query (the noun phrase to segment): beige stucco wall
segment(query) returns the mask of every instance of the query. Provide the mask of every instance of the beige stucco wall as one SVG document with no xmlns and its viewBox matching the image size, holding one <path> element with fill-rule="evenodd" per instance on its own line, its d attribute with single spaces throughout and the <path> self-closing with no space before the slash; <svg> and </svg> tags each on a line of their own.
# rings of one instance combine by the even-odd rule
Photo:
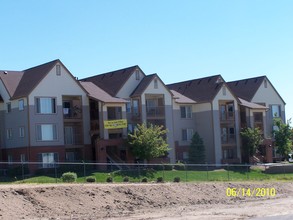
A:
<svg viewBox="0 0 293 220">
<path fill-rule="evenodd" d="M 237 157 L 241 159 L 240 138 L 240 123 L 239 125 L 240 120 L 238 108 L 238 103 L 236 98 L 235 97 L 225 85 L 224 84 L 215 97 L 212 103 L 213 108 L 214 130 L 214 135 L 215 155 L 215 160 L 216 164 L 221 164 L 222 154 L 221 137 L 221 133 L 219 105 L 219 101 L 233 101 L 234 103 L 235 117 L 235 131 L 236 137 L 237 153 Z M 224 94 L 224 90 L 226 90 L 226 94 Z"/>
<path fill-rule="evenodd" d="M 140 79 L 138 80 L 136 80 L 136 77 L 135 70 L 127 81 L 119 91 L 117 94 L 117 97 L 123 98 L 127 99 L 132 93 L 141 81 L 143 79 L 144 75 L 141 71 L 139 71 L 140 75 Z"/>
<path fill-rule="evenodd" d="M 42 96 L 47 97 L 56 97 L 57 99 L 57 105 L 62 106 L 62 97 L 63 95 L 74 96 L 82 96 L 82 102 L 83 106 L 88 106 L 89 102 L 87 96 L 85 92 L 79 85 L 61 65 L 61 75 L 59 76 L 56 75 L 56 67 L 53 68 L 47 75 L 31 93 L 29 96 L 29 105 L 34 105 L 35 99 L 34 101 L 34 97 Z"/>
<path fill-rule="evenodd" d="M 252 100 L 252 102 L 257 103 L 266 103 L 266 106 L 269 107 L 269 105 L 274 105 L 272 104 L 281 105 L 281 111 L 285 111 L 285 106 L 282 100 L 272 86 L 268 80 L 267 82 L 267 88 L 265 88 L 264 82 L 263 82 L 258 90 Z"/>
</svg>

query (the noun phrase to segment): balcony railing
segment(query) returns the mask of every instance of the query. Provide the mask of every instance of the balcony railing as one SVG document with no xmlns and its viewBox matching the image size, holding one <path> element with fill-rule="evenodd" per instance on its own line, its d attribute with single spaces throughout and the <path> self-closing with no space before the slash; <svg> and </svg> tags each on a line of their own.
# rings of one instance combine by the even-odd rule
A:
<svg viewBox="0 0 293 220">
<path fill-rule="evenodd" d="M 147 117 L 151 117 L 153 118 L 160 117 L 164 117 L 165 115 L 165 108 L 164 106 L 160 106 L 156 107 L 146 106 L 146 109 Z"/>
<path fill-rule="evenodd" d="M 236 135 L 234 134 L 230 134 L 228 135 L 222 135 L 222 144 L 232 144 L 236 143 Z"/>
<path fill-rule="evenodd" d="M 65 119 L 81 119 L 82 117 L 82 110 L 80 106 L 75 106 L 71 108 L 63 108 L 63 114 Z"/>
</svg>

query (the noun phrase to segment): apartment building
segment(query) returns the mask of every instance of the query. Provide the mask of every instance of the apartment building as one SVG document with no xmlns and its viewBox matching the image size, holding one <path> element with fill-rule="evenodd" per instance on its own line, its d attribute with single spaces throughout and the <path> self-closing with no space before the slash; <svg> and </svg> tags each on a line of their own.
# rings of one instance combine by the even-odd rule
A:
<svg viewBox="0 0 293 220">
<path fill-rule="evenodd" d="M 172 108 L 172 93 L 164 84 L 157 74 L 146 75 L 138 66 L 133 66 L 127 68 L 93 76 L 81 80 L 81 84 L 91 83 L 103 90 L 115 99 L 124 100 L 125 106 L 112 105 L 112 107 L 104 107 L 105 112 L 104 117 L 108 120 L 125 119 L 127 122 L 127 126 L 122 129 L 118 130 L 110 128 L 97 132 L 92 141 L 95 142 L 95 150 L 99 155 L 103 155 L 103 160 L 99 156 L 97 161 L 101 161 L 106 162 L 107 158 L 116 162 L 133 162 L 135 158 L 131 154 L 125 142 L 128 132 L 132 132 L 138 123 L 150 123 L 158 125 L 162 125 L 169 130 L 167 137 L 167 141 L 171 149 L 167 158 L 160 158 L 151 162 L 175 162 L 175 156 L 173 136 L 173 125 L 172 120 L 167 120 L 172 118 L 173 111 Z M 110 111 L 115 112 L 122 112 L 119 117 L 109 118 L 111 114 Z M 105 151 L 105 154 L 101 154 L 101 151 Z M 103 119 L 99 124 L 102 126 Z M 111 108 L 117 108 L 115 110 Z"/>
<path fill-rule="evenodd" d="M 91 143 L 88 133 L 90 126 L 89 103 L 86 91 L 72 75 L 59 59 L 54 61 L 47 63 L 22 71 L 13 71 L 5 70 L 0 71 L 0 92 L 2 99 L 0 103 L 0 122 L 1 145 L 2 160 L 10 162 L 30 161 L 33 162 L 42 162 L 37 168 L 46 168 L 51 167 L 54 161 L 72 161 L 76 159 L 82 159 L 85 155 L 86 149 Z"/>
<path fill-rule="evenodd" d="M 273 162 L 273 158 L 276 157 L 276 150 L 273 146 L 273 142 L 272 133 L 274 129 L 273 119 L 277 117 L 282 119 L 283 123 L 286 120 L 285 115 L 285 102 L 269 80 L 266 76 L 257 77 L 240 80 L 238 81 L 228 82 L 228 86 L 239 99 L 243 103 L 247 103 L 247 105 L 242 105 L 240 109 L 241 123 L 241 128 L 250 127 L 254 128 L 257 127 L 261 130 L 264 140 L 262 144 L 259 149 L 260 151 L 259 160 L 266 162 Z M 244 153 L 242 157 L 245 157 Z"/>
<path fill-rule="evenodd" d="M 168 88 L 177 93 L 174 92 L 175 98 L 178 93 L 188 98 L 186 99 L 187 103 L 181 103 L 175 100 L 173 104 L 174 114 L 174 124 L 175 146 L 178 160 L 188 160 L 188 148 L 190 144 L 190 141 L 194 132 L 198 132 L 203 139 L 206 150 L 206 157 L 207 163 L 217 164 L 224 163 L 240 163 L 241 159 L 240 138 L 239 133 L 240 131 L 238 99 L 230 90 L 224 80 L 220 75 L 219 75 L 181 82 L 168 85 Z"/>
<path fill-rule="evenodd" d="M 22 71 L 0 70 L 0 138 L 1 160 L 11 162 L 29 161 L 41 163 L 33 169 L 53 167 L 55 161 L 66 161 L 70 162 L 83 160 L 103 163 L 114 162 L 134 162 L 135 160 L 126 142 L 128 133 L 133 131 L 138 123 L 150 123 L 163 126 L 168 129 L 167 140 L 170 150 L 167 157 L 159 158 L 151 162 L 174 162 L 178 160 L 188 161 L 188 149 L 192 135 L 196 132 L 203 138 L 206 149 L 206 161 L 213 164 L 246 162 L 247 156 L 241 143 L 240 130 L 246 127 L 257 127 L 261 129 L 264 139 L 259 157 L 263 162 L 271 162 L 273 157 L 272 134 L 274 117 L 281 117 L 285 122 L 285 103 L 272 84 L 266 76 L 247 79 L 226 83 L 221 75 L 212 76 L 175 83 L 166 86 L 157 74 L 146 75 L 138 65 L 102 74 L 91 76 L 78 81 L 63 64 L 60 60 L 56 60 Z"/>
</svg>

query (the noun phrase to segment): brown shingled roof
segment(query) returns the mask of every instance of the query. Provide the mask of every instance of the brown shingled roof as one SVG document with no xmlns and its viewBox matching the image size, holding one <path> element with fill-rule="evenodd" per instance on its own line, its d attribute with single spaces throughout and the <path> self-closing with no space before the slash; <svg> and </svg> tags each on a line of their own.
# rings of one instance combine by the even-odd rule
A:
<svg viewBox="0 0 293 220">
<path fill-rule="evenodd" d="M 52 61 L 38 66 L 22 71 L 24 72 L 23 76 L 20 81 L 18 86 L 12 98 L 14 99 L 25 96 L 29 95 L 30 93 L 40 82 L 48 73 L 60 60 L 57 59 L 57 60 Z"/>
<path fill-rule="evenodd" d="M 91 82 L 80 82 L 80 83 L 84 89 L 88 92 L 89 96 L 94 99 L 107 103 L 126 103 L 127 101 L 123 99 L 119 98 L 117 98 L 113 97 L 103 90 Z"/>
<path fill-rule="evenodd" d="M 227 84 L 234 94 L 240 98 L 250 101 L 252 100 L 255 94 L 259 88 L 266 77 L 267 76 L 262 76 L 258 77 L 246 79 L 230 82 L 227 83 Z"/>
<path fill-rule="evenodd" d="M 172 94 L 173 94 L 173 98 L 174 98 L 176 103 L 183 104 L 194 104 L 197 102 L 185 96 L 180 93 L 175 91 L 176 90 L 171 90 Z"/>
<path fill-rule="evenodd" d="M 214 75 L 216 76 L 213 76 L 197 79 L 181 82 L 167 85 L 167 86 L 170 90 L 174 90 L 187 97 L 199 103 L 212 101 L 222 86 L 224 82 L 223 78 L 219 75 Z"/>
<path fill-rule="evenodd" d="M 157 74 L 153 74 L 145 76 L 133 92 L 130 96 L 132 97 L 136 96 L 140 96 L 145 90 L 149 85 L 153 79 L 157 77 Z"/>
<path fill-rule="evenodd" d="M 137 66 L 138 65 L 134 66 L 118 70 L 98 75 L 82 79 L 79 81 L 85 81 L 94 83 L 96 85 L 105 91 L 112 96 L 115 97 L 119 91 L 123 86 L 136 69 L 138 69 L 144 74 L 142 70 Z"/>
<path fill-rule="evenodd" d="M 7 91 L 11 98 L 13 96 L 23 76 L 24 72 L 22 71 L 10 71 L 0 70 L 0 81 L 1 79 Z"/>
</svg>

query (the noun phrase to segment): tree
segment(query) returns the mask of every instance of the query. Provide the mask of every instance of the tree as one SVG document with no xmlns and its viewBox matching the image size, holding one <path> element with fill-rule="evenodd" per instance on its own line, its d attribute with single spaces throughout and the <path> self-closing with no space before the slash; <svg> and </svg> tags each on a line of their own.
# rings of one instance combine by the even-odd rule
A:
<svg viewBox="0 0 293 220">
<path fill-rule="evenodd" d="M 261 132 L 259 128 L 248 128 L 250 127 L 246 128 L 240 133 L 242 138 L 244 149 L 244 153 L 249 156 L 252 157 L 256 153 L 257 147 L 261 144 L 262 140 Z"/>
<path fill-rule="evenodd" d="M 129 134 L 129 138 L 128 142 L 132 147 L 132 153 L 137 157 L 142 160 L 149 160 L 153 158 L 158 158 L 158 157 L 166 155 L 169 149 L 166 140 L 165 136 L 168 131 L 161 126 L 150 124 L 148 126 L 144 123 L 140 125 L 138 124 L 136 129 L 135 129 L 133 134 Z"/>
<path fill-rule="evenodd" d="M 274 130 L 273 133 L 275 140 L 275 144 L 277 148 L 277 153 L 281 155 L 282 157 L 283 158 L 287 156 L 288 154 L 292 152 L 292 129 L 290 125 L 291 121 L 290 120 L 286 123 L 288 124 L 283 123 L 281 119 L 279 118 L 274 118 L 274 125 L 275 125 L 277 129 Z"/>
<path fill-rule="evenodd" d="M 192 138 L 191 143 L 189 147 L 189 163 L 194 164 L 202 164 L 206 162 L 205 153 L 205 147 L 202 139 L 200 136 L 197 132 L 195 132 Z"/>
</svg>

